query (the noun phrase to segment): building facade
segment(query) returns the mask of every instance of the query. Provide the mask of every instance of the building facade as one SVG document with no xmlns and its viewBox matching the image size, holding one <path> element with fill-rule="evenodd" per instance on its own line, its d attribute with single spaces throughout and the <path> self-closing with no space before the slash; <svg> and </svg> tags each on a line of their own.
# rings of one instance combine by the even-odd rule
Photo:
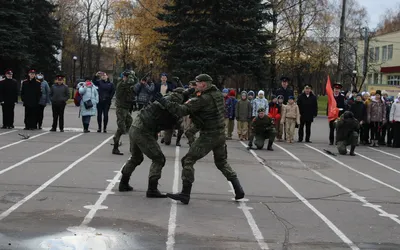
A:
<svg viewBox="0 0 400 250">
<path fill-rule="evenodd" d="M 400 31 L 398 31 L 372 37 L 369 42 L 368 55 L 367 53 L 368 61 L 366 69 L 367 73 L 364 85 L 364 90 L 368 91 L 385 90 L 389 93 L 390 96 L 396 96 L 400 91 Z M 357 49 L 358 53 L 358 63 L 359 67 L 358 72 L 358 76 L 361 77 L 363 72 L 364 45 L 364 41 L 359 41 Z"/>
</svg>

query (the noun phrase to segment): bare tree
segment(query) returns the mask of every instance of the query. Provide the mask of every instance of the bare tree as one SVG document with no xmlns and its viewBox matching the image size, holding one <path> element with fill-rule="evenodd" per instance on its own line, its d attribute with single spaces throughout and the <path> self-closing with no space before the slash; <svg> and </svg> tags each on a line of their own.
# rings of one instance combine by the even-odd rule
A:
<svg viewBox="0 0 400 250">
<path fill-rule="evenodd" d="M 101 0 L 101 1 L 97 3 L 96 10 L 97 8 L 95 27 L 95 33 L 97 45 L 95 65 L 96 69 L 100 68 L 101 51 L 102 47 L 102 42 L 108 26 L 110 23 L 110 18 L 112 14 L 111 10 L 110 1 L 108 0 Z"/>
<path fill-rule="evenodd" d="M 86 42 L 87 57 L 86 55 L 87 69 L 90 74 L 94 73 L 93 72 L 93 54 L 92 41 L 93 29 L 94 29 L 96 25 L 95 20 L 96 22 L 96 12 L 94 0 L 81 0 L 82 10 L 82 14 L 84 18 Z"/>
</svg>

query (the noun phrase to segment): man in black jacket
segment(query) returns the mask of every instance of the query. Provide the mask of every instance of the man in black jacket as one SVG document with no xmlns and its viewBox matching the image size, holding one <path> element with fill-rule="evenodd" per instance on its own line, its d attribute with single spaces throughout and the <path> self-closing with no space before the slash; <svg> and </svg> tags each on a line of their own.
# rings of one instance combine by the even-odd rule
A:
<svg viewBox="0 0 400 250">
<path fill-rule="evenodd" d="M 276 96 L 282 95 L 284 97 L 284 101 L 283 104 L 286 105 L 288 101 L 289 97 L 290 96 L 294 96 L 294 93 L 292 89 L 288 87 L 289 78 L 287 77 L 281 77 L 281 86 L 280 88 L 276 90 L 275 95 Z"/>
<path fill-rule="evenodd" d="M 361 94 L 357 94 L 357 95 L 354 102 L 352 103 L 350 107 L 350 111 L 354 114 L 354 118 L 358 120 L 360 124 L 360 135 L 361 141 L 364 137 L 363 136 L 363 131 L 362 126 L 367 119 L 367 109 L 362 99 L 362 95 Z"/>
<path fill-rule="evenodd" d="M 16 80 L 12 78 L 13 74 L 14 73 L 10 70 L 6 70 L 5 74 L 6 78 L 4 80 L 0 81 L 0 103 L 2 107 L 3 117 L 3 124 L 2 129 L 10 129 L 14 128 L 14 111 L 15 105 L 18 101 L 18 85 Z"/>
<path fill-rule="evenodd" d="M 313 121 L 313 119 L 317 116 L 318 112 L 318 107 L 317 100 L 316 96 L 312 93 L 312 86 L 306 83 L 303 93 L 299 95 L 297 102 L 298 108 L 299 106 L 300 116 L 300 123 L 298 133 L 298 142 L 302 142 L 303 141 L 304 131 L 304 125 L 306 128 L 306 133 L 305 140 L 307 143 L 311 143 L 310 139 L 311 133 L 311 125 Z"/>
<path fill-rule="evenodd" d="M 52 103 L 53 121 L 51 132 L 55 132 L 57 128 L 58 121 L 59 123 L 60 132 L 64 132 L 64 113 L 66 104 L 69 98 L 69 90 L 68 86 L 64 84 L 65 75 L 57 75 L 56 78 L 56 83 L 52 85 L 50 95 L 51 101 Z"/>
<path fill-rule="evenodd" d="M 31 69 L 28 73 L 29 77 L 23 81 L 21 91 L 21 99 L 24 105 L 25 109 L 25 118 L 24 120 L 25 126 L 24 130 L 32 130 L 37 129 L 37 115 L 39 106 L 39 102 L 41 97 L 41 82 L 36 79 L 36 71 Z"/>
<path fill-rule="evenodd" d="M 334 97 L 336 101 L 337 105 L 337 107 L 339 110 L 339 118 L 346 110 L 345 105 L 346 107 L 345 100 L 345 96 L 340 92 L 343 86 L 339 83 L 335 83 L 333 87 Z M 329 122 L 330 133 L 329 136 L 330 145 L 333 145 L 334 141 L 335 124 L 334 126 L 334 124 L 335 120 L 333 120 Z M 328 113 L 328 105 L 327 107 L 327 115 Z"/>
</svg>

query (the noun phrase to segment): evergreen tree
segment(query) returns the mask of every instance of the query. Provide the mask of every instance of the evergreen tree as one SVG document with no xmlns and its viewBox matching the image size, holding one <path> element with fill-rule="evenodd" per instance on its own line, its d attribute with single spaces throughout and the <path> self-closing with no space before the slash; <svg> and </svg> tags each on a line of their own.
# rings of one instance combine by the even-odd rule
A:
<svg viewBox="0 0 400 250">
<path fill-rule="evenodd" d="M 23 78 L 28 68 L 33 68 L 44 73 L 49 80 L 53 78 L 58 68 L 58 63 L 55 57 L 57 50 L 61 45 L 61 35 L 58 22 L 53 16 L 56 6 L 46 0 L 14 0 L 10 1 L 4 1 L 0 6 L 0 17 L 2 21 L 0 23 L 0 70 L 3 71 L 7 68 L 12 68 L 15 73 L 16 78 Z"/>
<path fill-rule="evenodd" d="M 232 0 L 176 0 L 170 5 L 164 6 L 165 13 L 159 14 L 159 19 L 166 21 L 168 26 L 157 28 L 159 32 L 166 35 L 167 39 L 163 45 L 165 53 L 165 60 L 172 72 L 176 75 L 190 77 L 200 73 L 209 73 L 220 85 L 227 77 L 237 74 L 246 74 L 256 76 L 259 81 L 266 69 L 266 63 L 265 56 L 269 50 L 268 42 L 269 36 L 264 27 L 269 18 L 268 5 L 261 0 L 248 0 L 244 1 Z"/>
</svg>

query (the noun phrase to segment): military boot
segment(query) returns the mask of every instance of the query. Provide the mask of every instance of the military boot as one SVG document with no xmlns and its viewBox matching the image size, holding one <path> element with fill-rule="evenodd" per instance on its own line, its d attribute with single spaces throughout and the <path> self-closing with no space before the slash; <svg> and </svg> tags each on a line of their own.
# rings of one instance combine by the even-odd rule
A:
<svg viewBox="0 0 400 250">
<path fill-rule="evenodd" d="M 114 141 L 113 151 L 112 149 L 112 154 L 117 155 L 123 155 L 123 153 L 119 151 L 118 146 L 119 146 L 117 142 L 116 144 Z"/>
<path fill-rule="evenodd" d="M 170 198 L 177 201 L 181 201 L 184 204 L 188 204 L 190 200 L 190 196 L 192 187 L 192 184 L 190 183 L 184 182 L 183 185 L 181 193 L 175 193 L 177 194 L 169 193 L 165 194 Z"/>
<path fill-rule="evenodd" d="M 119 190 L 120 192 L 124 192 L 133 191 L 133 186 L 132 188 L 129 184 L 130 176 L 125 174 L 122 174 L 122 175 L 119 185 Z"/>
<path fill-rule="evenodd" d="M 154 179 L 149 179 L 148 188 L 147 192 L 146 193 L 146 197 L 149 198 L 167 198 L 167 195 L 161 193 L 158 189 L 158 180 Z"/>
<path fill-rule="evenodd" d="M 274 151 L 272 147 L 273 142 L 269 141 L 268 143 L 267 150 L 270 151 Z"/>
<path fill-rule="evenodd" d="M 236 200 L 244 198 L 245 194 L 240 183 L 238 178 L 237 177 L 230 180 L 230 182 L 231 182 L 235 192 L 235 198 Z"/>
<path fill-rule="evenodd" d="M 176 144 L 176 146 L 181 147 L 180 139 L 181 138 L 177 139 Z"/>
<path fill-rule="evenodd" d="M 247 148 L 248 149 L 252 149 L 252 145 L 253 146 L 251 142 L 249 142 Z"/>
<path fill-rule="evenodd" d="M 351 156 L 355 156 L 355 153 L 354 153 L 356 146 L 351 146 L 350 153 Z"/>
</svg>

